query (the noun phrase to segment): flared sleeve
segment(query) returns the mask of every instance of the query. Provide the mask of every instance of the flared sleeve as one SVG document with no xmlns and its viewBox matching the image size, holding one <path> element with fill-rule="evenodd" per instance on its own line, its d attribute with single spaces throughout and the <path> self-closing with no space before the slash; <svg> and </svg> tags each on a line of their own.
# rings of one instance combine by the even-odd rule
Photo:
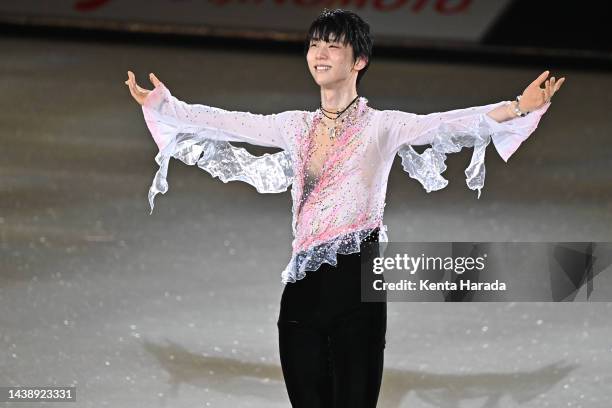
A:
<svg viewBox="0 0 612 408">
<path fill-rule="evenodd" d="M 419 181 L 427 192 L 443 189 L 449 182 L 441 175 L 446 169 L 446 154 L 458 152 L 464 147 L 473 147 L 473 154 L 469 165 L 465 171 L 467 184 L 470 189 L 478 191 L 478 199 L 484 186 L 485 174 L 485 166 L 484 162 L 487 145 L 492 141 L 498 153 L 506 163 L 518 148 L 535 130 L 542 116 L 547 110 L 551 103 L 547 103 L 538 109 L 523 117 L 518 117 L 499 123 L 487 114 L 494 109 L 511 101 L 503 101 L 486 105 L 422 115 L 394 110 L 383 111 L 382 123 L 383 129 L 383 136 L 379 142 L 379 146 L 383 159 L 392 159 L 396 153 L 401 157 L 404 170 L 413 178 Z M 420 154 L 415 151 L 413 145 L 432 145 Z"/>
<path fill-rule="evenodd" d="M 170 158 L 174 157 L 189 165 L 196 165 L 224 182 L 239 180 L 254 186 L 259 193 L 276 193 L 286 191 L 293 180 L 293 171 L 288 141 L 283 130 L 287 121 L 299 111 L 288 111 L 277 114 L 264 115 L 247 112 L 230 111 L 199 104 L 188 104 L 173 97 L 162 83 L 149 94 L 142 105 L 142 109 L 147 126 L 159 150 L 155 160 L 159 166 L 148 194 L 151 213 L 154 207 L 154 197 L 159 193 L 165 194 L 168 189 L 167 175 Z M 259 156 L 252 155 L 245 149 L 231 145 L 230 141 L 243 142 L 256 145 L 283 148 L 281 152 Z"/>
</svg>

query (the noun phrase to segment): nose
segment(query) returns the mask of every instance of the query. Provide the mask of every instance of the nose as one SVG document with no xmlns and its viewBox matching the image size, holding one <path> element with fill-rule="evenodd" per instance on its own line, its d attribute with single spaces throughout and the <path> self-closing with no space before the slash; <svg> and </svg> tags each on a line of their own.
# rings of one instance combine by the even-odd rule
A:
<svg viewBox="0 0 612 408">
<path fill-rule="evenodd" d="M 315 59 L 318 60 L 322 59 L 326 59 L 328 56 L 326 48 L 322 46 L 316 48 Z"/>
</svg>

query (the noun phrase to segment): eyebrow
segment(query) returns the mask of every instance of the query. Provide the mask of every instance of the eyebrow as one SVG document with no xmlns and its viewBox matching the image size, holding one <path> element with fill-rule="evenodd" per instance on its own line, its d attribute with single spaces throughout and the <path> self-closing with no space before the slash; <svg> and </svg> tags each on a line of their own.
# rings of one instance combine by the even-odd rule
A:
<svg viewBox="0 0 612 408">
<path fill-rule="evenodd" d="M 341 42 L 339 40 L 335 39 L 330 39 L 330 40 L 326 42 L 330 42 L 329 43 L 341 44 Z M 310 42 L 319 42 L 324 41 L 321 39 L 311 39 Z"/>
</svg>

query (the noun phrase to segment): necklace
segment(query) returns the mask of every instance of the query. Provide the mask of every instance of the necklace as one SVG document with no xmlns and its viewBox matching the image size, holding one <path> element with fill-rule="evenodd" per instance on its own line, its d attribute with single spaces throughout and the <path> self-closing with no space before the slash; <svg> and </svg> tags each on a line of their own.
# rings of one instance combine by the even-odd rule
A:
<svg viewBox="0 0 612 408">
<path fill-rule="evenodd" d="M 352 106 L 353 106 L 355 102 L 360 96 L 356 96 L 348 105 L 347 107 L 340 111 L 335 112 L 327 110 L 323 108 L 321 102 L 320 109 L 324 116 L 334 121 L 334 125 L 329 128 L 329 136 L 330 140 L 334 140 L 337 135 L 337 128 L 338 130 L 337 122 L 338 118 Z M 326 112 L 337 115 L 336 117 L 327 116 Z M 342 126 L 346 118 L 346 114 L 340 122 L 341 126 Z"/>
</svg>

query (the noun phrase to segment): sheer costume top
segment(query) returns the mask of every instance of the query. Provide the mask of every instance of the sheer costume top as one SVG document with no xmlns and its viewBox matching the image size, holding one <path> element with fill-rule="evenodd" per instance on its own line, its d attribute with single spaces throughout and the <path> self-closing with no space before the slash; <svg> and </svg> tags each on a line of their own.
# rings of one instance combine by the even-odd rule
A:
<svg viewBox="0 0 612 408">
<path fill-rule="evenodd" d="M 380 110 L 370 107 L 365 97 L 359 97 L 333 141 L 323 143 L 316 129 L 324 117 L 320 109 L 313 111 L 291 110 L 273 114 L 261 114 L 227 110 L 200 104 L 188 104 L 177 98 L 161 83 L 145 99 L 142 109 L 146 124 L 159 150 L 155 158 L 159 167 L 148 194 L 152 214 L 155 194 L 168 191 L 167 173 L 170 157 L 189 165 L 196 165 L 224 182 L 238 180 L 251 184 L 261 193 L 281 193 L 291 186 L 293 235 L 291 259 L 281 274 L 281 281 L 286 284 L 304 278 L 307 272 L 317 270 L 322 263 L 337 264 L 337 255 L 359 252 L 361 240 L 379 226 L 379 242 L 387 242 L 387 227 L 383 221 L 388 176 L 396 154 L 400 156 L 403 169 L 429 192 L 444 188 L 449 183 L 444 177 L 446 154 L 460 151 L 464 147 L 473 148 L 472 160 L 465 171 L 468 188 L 478 191 L 478 199 L 484 184 L 485 172 L 484 158 L 487 146 L 492 141 L 497 151 L 505 162 L 534 131 L 551 102 L 523 117 L 518 117 L 499 123 L 486 114 L 509 101 L 427 114 L 418 114 L 395 110 Z M 277 153 L 257 156 L 229 142 L 240 142 L 283 149 Z M 419 145 L 432 145 L 419 155 L 412 147 Z"/>
</svg>

